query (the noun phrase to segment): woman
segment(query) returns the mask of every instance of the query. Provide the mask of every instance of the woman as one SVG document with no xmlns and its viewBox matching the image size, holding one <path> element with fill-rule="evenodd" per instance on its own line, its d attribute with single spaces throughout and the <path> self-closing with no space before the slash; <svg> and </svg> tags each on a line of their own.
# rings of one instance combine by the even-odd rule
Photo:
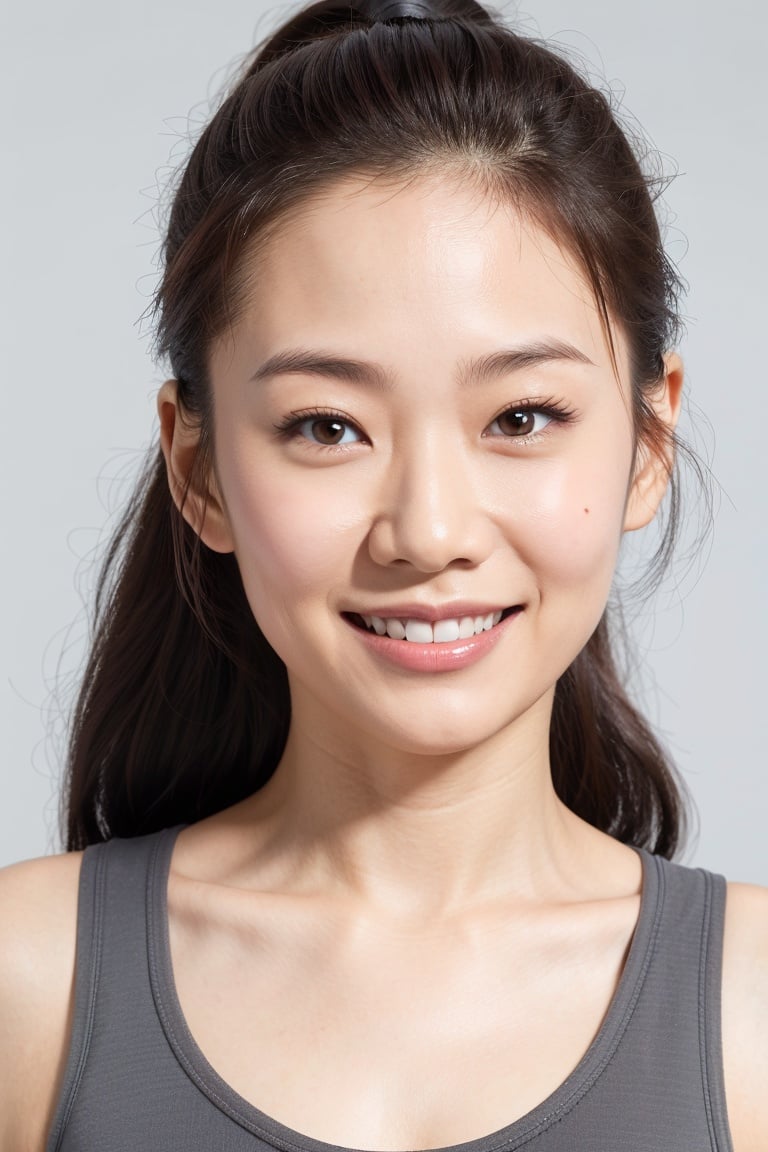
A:
<svg viewBox="0 0 768 1152">
<path fill-rule="evenodd" d="M 8 868 L 2 877 L 0 1147 L 4 1150 L 417 1148 L 755 1151 L 765 1146 L 767 894 L 670 861 L 683 831 L 679 785 L 661 747 L 623 690 L 614 664 L 607 605 L 622 536 L 651 522 L 672 484 L 683 369 L 674 347 L 676 278 L 664 255 L 647 183 L 605 100 L 550 51 L 514 33 L 471 0 L 350 9 L 322 1 L 292 18 L 261 47 L 197 144 L 175 195 L 157 301 L 158 350 L 173 366 L 158 398 L 162 442 L 114 543 L 101 595 L 100 621 L 73 726 L 67 797 L 68 854 Z"/>
</svg>

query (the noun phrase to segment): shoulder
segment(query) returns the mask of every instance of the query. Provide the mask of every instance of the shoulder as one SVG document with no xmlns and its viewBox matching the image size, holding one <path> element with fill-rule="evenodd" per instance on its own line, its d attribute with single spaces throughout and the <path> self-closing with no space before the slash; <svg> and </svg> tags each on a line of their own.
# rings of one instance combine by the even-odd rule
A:
<svg viewBox="0 0 768 1152">
<path fill-rule="evenodd" d="M 723 955 L 722 1010 L 723 1057 L 728 1111 L 735 1152 L 758 1152 L 765 1147 L 765 1134 L 768 1129 L 768 1099 L 765 1088 L 768 1083 L 768 888 L 738 883 L 728 883 L 727 890 Z"/>
<path fill-rule="evenodd" d="M 78 892 L 82 853 L 67 854 L 31 860 L 0 869 L 0 923 L 2 927 L 2 947 L 0 951 L 0 1152 L 26 1152 L 43 1146 L 66 1058 L 73 998 Z"/>
</svg>

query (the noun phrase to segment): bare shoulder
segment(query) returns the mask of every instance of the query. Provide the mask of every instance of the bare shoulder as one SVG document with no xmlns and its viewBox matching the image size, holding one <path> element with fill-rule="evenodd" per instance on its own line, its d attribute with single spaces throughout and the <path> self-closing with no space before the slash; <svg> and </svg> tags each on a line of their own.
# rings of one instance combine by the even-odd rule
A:
<svg viewBox="0 0 768 1152">
<path fill-rule="evenodd" d="M 0 1152 L 36 1152 L 43 1147 L 66 1057 L 73 999 L 78 889 L 82 853 L 71 853 L 31 860 L 0 869 L 0 923 L 2 927 L 2 947 L 0 951 Z"/>
<path fill-rule="evenodd" d="M 722 1005 L 723 1051 L 727 1104 L 735 1152 L 758 1152 L 765 1148 L 765 1134 L 768 1129 L 768 1098 L 764 1089 L 768 1081 L 768 888 L 730 882 L 727 893 L 723 963 L 723 1000 Z"/>
</svg>

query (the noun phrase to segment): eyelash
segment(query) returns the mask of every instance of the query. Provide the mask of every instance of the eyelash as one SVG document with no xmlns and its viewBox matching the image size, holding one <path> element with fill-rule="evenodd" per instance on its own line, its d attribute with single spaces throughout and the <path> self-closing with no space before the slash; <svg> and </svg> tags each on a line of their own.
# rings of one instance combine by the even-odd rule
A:
<svg viewBox="0 0 768 1152">
<path fill-rule="evenodd" d="M 346 452 L 352 448 L 353 444 L 324 445 L 313 443 L 306 438 L 300 437 L 298 431 L 301 425 L 310 420 L 333 420 L 352 428 L 362 436 L 362 432 L 351 418 L 334 409 L 313 408 L 290 413 L 284 420 L 274 423 L 273 427 L 280 438 L 287 441 L 302 438 L 308 447 L 315 448 L 334 453 Z M 553 398 L 542 400 L 526 400 L 507 406 L 497 413 L 490 422 L 491 425 L 508 413 L 535 413 L 549 417 L 551 421 L 560 424 L 568 424 L 576 418 L 575 410 L 564 403 Z M 539 441 L 546 434 L 549 426 L 541 431 L 522 436 L 492 437 L 529 444 Z"/>
<path fill-rule="evenodd" d="M 576 410 L 564 402 L 552 397 L 539 400 L 527 399 L 505 407 L 489 422 L 493 424 L 504 416 L 511 413 L 534 413 L 546 416 L 554 423 L 563 425 L 573 422 L 576 418 Z M 537 443 L 543 436 L 547 435 L 549 425 L 542 431 L 516 437 L 510 436 L 498 438 L 514 441 L 518 440 L 523 444 Z"/>
<path fill-rule="evenodd" d="M 287 441 L 300 438 L 298 432 L 299 427 L 308 420 L 334 420 L 352 428 L 362 435 L 361 431 L 353 421 L 337 410 L 320 408 L 313 408 L 291 413 L 283 420 L 272 425 L 280 439 Z M 339 453 L 348 451 L 353 445 L 329 445 L 313 444 L 304 438 L 306 445 L 311 448 L 321 449 L 326 452 Z"/>
</svg>

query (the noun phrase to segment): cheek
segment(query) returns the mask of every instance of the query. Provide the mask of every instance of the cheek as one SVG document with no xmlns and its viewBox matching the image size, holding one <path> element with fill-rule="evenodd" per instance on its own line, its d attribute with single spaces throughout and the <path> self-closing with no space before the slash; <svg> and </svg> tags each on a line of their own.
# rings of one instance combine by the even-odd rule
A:
<svg viewBox="0 0 768 1152">
<path fill-rule="evenodd" d="M 267 459 L 259 464 L 234 452 L 228 458 L 220 478 L 235 543 L 235 551 L 247 595 L 257 620 L 262 613 L 265 619 L 277 611 L 293 619 L 300 610 L 302 598 L 317 593 L 318 587 L 331 589 L 354 559 L 355 520 L 345 502 L 349 500 L 349 485 L 323 483 L 307 483 L 307 474 L 297 470 L 292 478 L 270 466 Z"/>
<path fill-rule="evenodd" d="M 582 592 L 592 584 L 600 596 L 607 593 L 611 582 L 621 540 L 628 467 L 627 458 L 618 454 L 607 459 L 596 454 L 592 459 L 575 461 L 561 460 L 541 461 L 539 468 L 529 470 L 525 480 L 525 489 L 516 493 L 509 527 L 522 559 L 538 576 L 543 587 L 549 584 Z"/>
</svg>

